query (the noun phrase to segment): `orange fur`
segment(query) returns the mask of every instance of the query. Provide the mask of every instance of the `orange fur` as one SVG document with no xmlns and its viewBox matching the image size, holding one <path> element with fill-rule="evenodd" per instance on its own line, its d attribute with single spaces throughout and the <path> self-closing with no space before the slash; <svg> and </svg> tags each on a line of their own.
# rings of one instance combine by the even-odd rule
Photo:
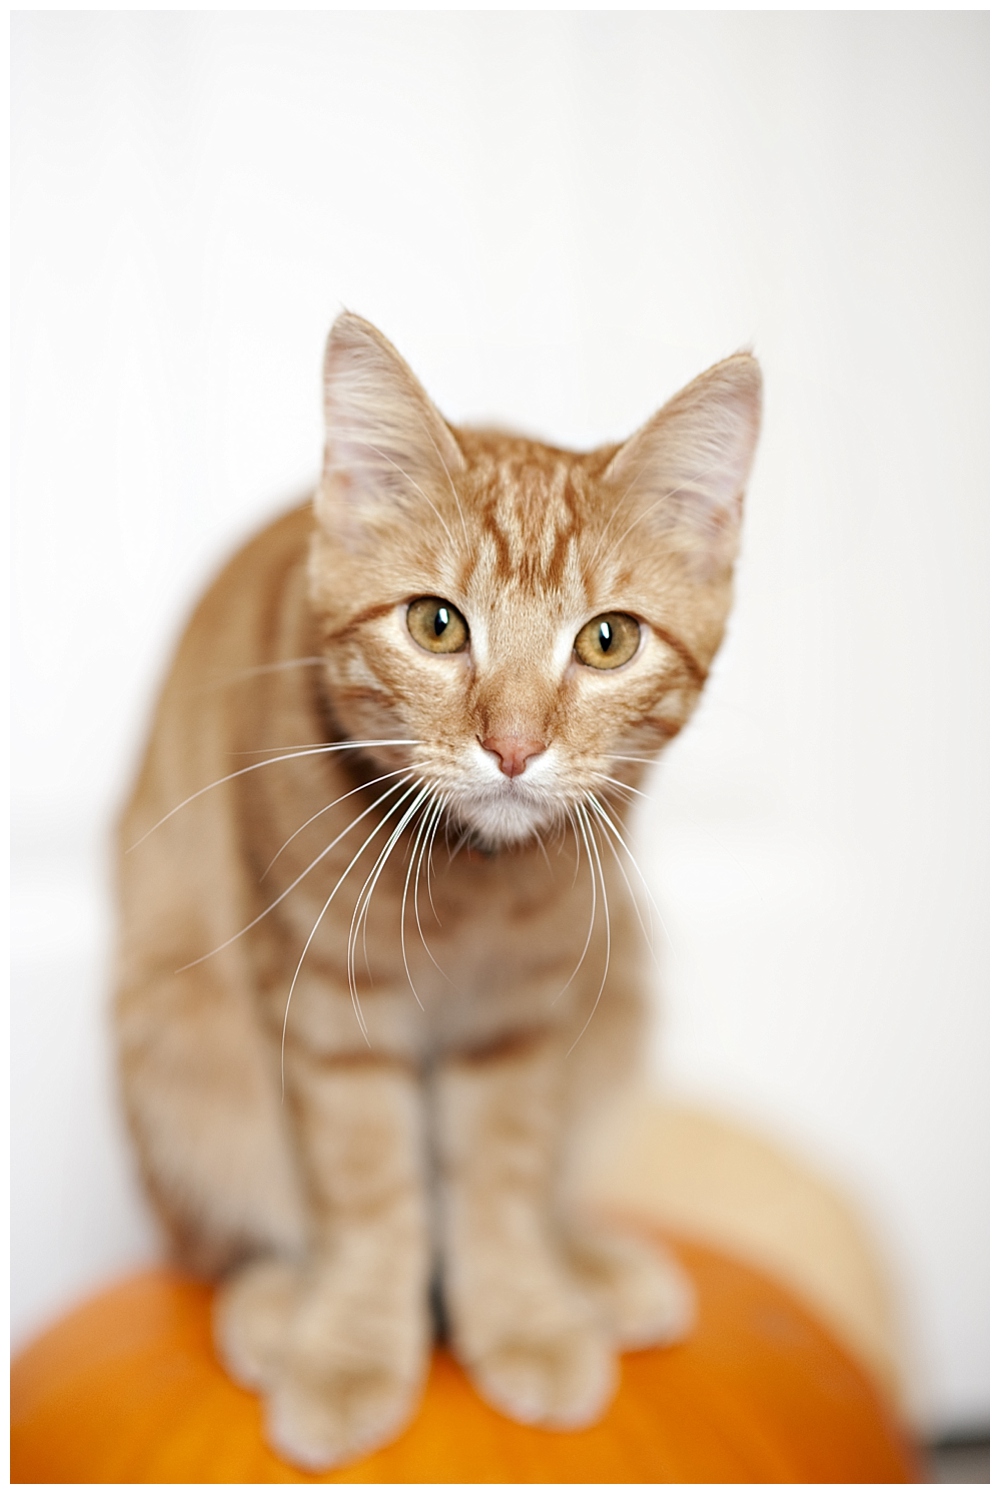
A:
<svg viewBox="0 0 1000 1494">
<path fill-rule="evenodd" d="M 345 314 L 333 327 L 325 359 L 326 453 L 316 499 L 260 533 L 223 571 L 192 617 L 163 690 L 139 779 L 122 819 L 117 1024 L 124 1100 L 148 1184 L 182 1258 L 227 1278 L 217 1304 L 217 1343 L 233 1374 L 265 1394 L 271 1442 L 301 1467 L 331 1467 L 389 1439 L 407 1420 L 419 1395 L 430 1341 L 429 1282 L 438 1269 L 450 1337 L 485 1397 L 517 1418 L 560 1427 L 599 1416 L 614 1386 L 615 1346 L 676 1337 L 691 1310 L 685 1285 L 670 1263 L 586 1232 L 572 1205 L 573 1159 L 598 1100 L 631 1070 L 641 1047 L 646 966 L 617 818 L 649 761 L 691 714 L 726 623 L 742 496 L 759 426 L 760 370 L 742 353 L 702 375 L 622 446 L 579 456 L 518 437 L 450 428 L 389 344 L 362 319 Z M 623 613 L 640 622 L 639 649 L 621 668 L 589 668 L 574 651 L 574 637 L 592 617 Z M 466 620 L 469 644 L 456 653 L 429 652 L 407 628 L 409 602 L 440 597 Z"/>
</svg>

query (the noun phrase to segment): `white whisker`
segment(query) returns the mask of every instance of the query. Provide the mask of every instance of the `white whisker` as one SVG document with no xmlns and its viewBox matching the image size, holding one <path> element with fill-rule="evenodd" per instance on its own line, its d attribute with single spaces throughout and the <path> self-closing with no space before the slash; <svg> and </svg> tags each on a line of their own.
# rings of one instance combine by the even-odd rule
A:
<svg viewBox="0 0 1000 1494">
<path fill-rule="evenodd" d="M 417 791 L 419 785 L 414 784 L 406 788 L 365 841 L 351 860 L 325 901 L 301 952 L 290 986 L 283 1019 L 281 1041 L 281 1093 L 284 1098 L 284 1055 L 288 1016 L 292 995 L 309 948 L 318 929 L 337 892 L 364 851 L 410 795 Z M 355 1010 L 363 1036 L 370 1047 L 366 1026 L 359 1002 L 354 1002 Z M 381 798 L 385 798 L 400 788 L 398 783 Z"/>
<path fill-rule="evenodd" d="M 405 946 L 405 921 L 408 890 L 413 872 L 414 862 L 422 845 L 422 839 L 428 816 L 433 811 L 434 803 L 432 798 L 425 803 L 414 834 L 411 834 L 409 858 L 401 898 L 400 925 L 400 937 L 402 961 L 407 980 L 415 997 L 422 1008 L 411 974 Z"/>
<path fill-rule="evenodd" d="M 321 656 L 306 656 L 250 667 L 210 682 L 205 688 L 205 693 L 253 678 L 294 668 L 326 664 L 327 661 Z"/>
<path fill-rule="evenodd" d="M 592 887 L 592 898 L 590 918 L 585 944 L 577 962 L 569 978 L 549 1006 L 554 1006 L 561 998 L 572 983 L 582 966 L 588 952 L 593 932 L 596 915 L 597 898 L 596 883 L 592 859 L 590 864 Z M 575 814 L 581 829 L 583 828 L 580 806 L 575 806 Z M 577 870 L 579 866 L 579 837 L 577 837 L 578 857 Z M 590 852 L 587 846 L 588 861 L 590 859 Z M 573 828 L 576 834 L 576 823 Z"/>
<path fill-rule="evenodd" d="M 175 973 L 179 974 L 211 958 L 231 945 L 259 923 L 281 903 L 304 879 L 335 846 L 341 841 L 369 814 L 401 787 L 398 783 L 392 785 L 388 790 L 364 810 L 321 851 L 289 886 L 265 909 L 239 931 L 212 950 L 178 969 Z"/>
<path fill-rule="evenodd" d="M 671 949 L 675 949 L 655 899 L 653 898 L 643 873 L 626 841 L 614 823 L 606 809 L 594 795 L 587 795 L 592 807 L 617 840 L 628 857 L 637 874 L 644 889 L 648 907 L 655 912 Z"/>
<path fill-rule="evenodd" d="M 320 743 L 284 743 L 280 747 L 264 746 L 253 749 L 244 749 L 232 752 L 231 756 L 253 755 L 262 752 L 292 752 L 293 750 L 314 748 L 333 752 L 361 750 L 368 748 L 400 745 L 405 746 L 421 745 L 417 739 L 383 739 L 376 741 L 358 741 L 350 740 Z"/>
<path fill-rule="evenodd" d="M 598 772 L 595 776 L 616 787 L 648 800 L 649 796 L 637 788 L 613 777 L 609 775 Z"/>
<path fill-rule="evenodd" d="M 348 937 L 348 978 L 353 998 L 358 996 L 356 977 L 356 946 L 360 933 L 363 941 L 363 950 L 367 965 L 367 951 L 364 937 L 367 915 L 378 879 L 401 835 L 431 791 L 428 786 L 424 786 L 406 810 L 401 821 L 392 832 L 386 845 L 382 850 L 360 893 L 356 904 Z M 364 907 L 360 907 L 364 897 Z M 422 1005 L 417 997 L 418 1005 Z"/>
<path fill-rule="evenodd" d="M 318 818 L 350 797 L 381 782 L 428 765 L 427 762 L 419 762 L 404 768 L 397 769 L 359 785 L 323 807 L 310 817 L 294 832 L 286 840 L 272 858 L 258 880 L 262 882 L 278 858 L 293 840 Z"/>
<path fill-rule="evenodd" d="M 418 902 L 420 868 L 441 811 L 439 800 L 432 796 L 422 816 L 408 867 L 401 900 L 400 931 L 403 963 L 408 980 L 419 1005 L 419 999 L 411 975 L 405 947 L 405 920 L 409 885 L 412 873 L 414 891 L 413 900 L 416 925 L 425 951 L 435 966 L 445 979 L 449 979 L 429 949 L 421 925 Z"/>
<path fill-rule="evenodd" d="M 308 756 L 347 750 L 353 750 L 360 746 L 415 745 L 420 743 L 395 740 L 391 741 L 360 743 L 330 743 L 284 752 L 263 762 L 245 766 L 203 787 L 183 800 L 151 827 L 127 849 L 126 855 L 136 848 L 158 828 L 189 804 L 211 790 L 244 775 L 278 763 Z"/>
<path fill-rule="evenodd" d="M 426 853 L 426 880 L 430 905 L 440 928 L 441 922 L 434 905 L 431 887 L 431 865 L 434 841 L 446 806 L 444 798 L 440 797 L 437 802 L 436 809 L 423 847 Z M 455 984 L 438 963 L 427 944 L 420 919 L 418 898 L 420 866 L 418 861 L 417 871 L 414 883 L 414 902 L 415 918 L 422 944 L 432 962 L 449 984 Z"/>
<path fill-rule="evenodd" d="M 401 898 L 400 928 L 401 946 L 404 966 L 409 980 L 409 970 L 405 948 L 405 922 L 409 884 L 412 876 L 414 886 L 414 903 L 415 919 L 425 950 L 429 953 L 420 925 L 418 902 L 417 898 L 421 865 L 426 844 L 426 836 L 438 806 L 436 798 L 432 795 L 423 812 L 413 841 Z"/>
<path fill-rule="evenodd" d="M 591 864 L 592 876 L 595 862 L 600 882 L 606 929 L 606 953 L 604 969 L 600 986 L 591 1010 L 583 1027 L 567 1053 L 567 1058 L 583 1037 L 596 1011 L 606 984 L 610 966 L 611 940 L 610 918 L 605 880 L 596 839 L 592 839 L 592 831 L 586 816 L 586 807 L 580 804 L 580 823 L 588 855 L 593 857 Z"/>
<path fill-rule="evenodd" d="M 580 863 L 580 848 L 579 831 L 574 817 L 569 817 L 568 821 L 573 831 L 575 848 L 575 862 L 573 880 L 572 884 L 574 887 L 579 873 Z"/>
<path fill-rule="evenodd" d="M 429 902 L 437 924 L 441 927 L 441 920 L 437 912 L 434 901 L 431 878 L 434 847 L 434 843 L 440 824 L 448 809 L 449 799 L 448 794 L 440 794 L 440 809 L 433 830 L 428 853 L 426 879 Z"/>
<path fill-rule="evenodd" d="M 601 816 L 597 822 L 620 871 L 653 961 L 658 971 L 662 974 L 652 940 L 652 913 L 650 892 L 640 871 L 639 875 L 645 894 L 647 906 L 647 917 L 649 921 L 649 929 L 640 911 L 630 879 L 609 832 L 608 825 L 596 799 L 593 804 Z"/>
<path fill-rule="evenodd" d="M 453 862 L 456 856 L 461 849 L 472 841 L 474 832 L 471 827 L 465 826 L 457 841 L 451 849 L 448 860 L 449 866 Z"/>
<path fill-rule="evenodd" d="M 554 874 L 549 856 L 545 845 L 537 829 L 532 827 L 532 835 L 539 848 L 546 863 L 551 878 L 554 880 Z"/>
</svg>

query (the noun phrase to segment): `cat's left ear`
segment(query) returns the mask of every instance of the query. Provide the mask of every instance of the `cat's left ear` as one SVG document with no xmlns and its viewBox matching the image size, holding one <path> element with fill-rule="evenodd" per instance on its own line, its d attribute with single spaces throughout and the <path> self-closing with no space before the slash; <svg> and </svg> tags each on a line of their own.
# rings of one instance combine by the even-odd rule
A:
<svg viewBox="0 0 1000 1494">
<path fill-rule="evenodd" d="M 637 526 L 666 538 L 700 579 L 713 580 L 728 574 L 736 555 L 744 494 L 759 433 L 762 402 L 762 379 L 759 365 L 751 353 L 743 352 L 724 360 L 695 379 L 620 447 L 604 472 L 604 480 L 620 492 Z"/>
<path fill-rule="evenodd" d="M 393 520 L 410 512 L 429 518 L 428 504 L 437 509 L 454 495 L 453 479 L 466 465 L 452 432 L 403 359 L 375 327 L 357 315 L 345 312 L 337 319 L 328 338 L 324 363 L 325 444 L 323 473 L 316 498 L 317 514 L 325 529 L 350 549 L 363 549 Z"/>
</svg>

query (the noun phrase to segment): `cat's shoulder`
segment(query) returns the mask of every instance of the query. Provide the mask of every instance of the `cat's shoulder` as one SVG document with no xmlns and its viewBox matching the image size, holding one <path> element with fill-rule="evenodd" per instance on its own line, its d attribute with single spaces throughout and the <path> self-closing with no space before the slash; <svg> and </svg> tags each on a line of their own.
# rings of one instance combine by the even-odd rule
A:
<svg viewBox="0 0 1000 1494">
<path fill-rule="evenodd" d="M 250 535 L 220 568 L 197 603 L 184 631 L 176 668 L 185 671 L 194 661 L 198 671 L 222 656 L 257 664 L 297 646 L 305 605 L 308 553 L 315 522 L 311 497 L 286 510 Z"/>
</svg>

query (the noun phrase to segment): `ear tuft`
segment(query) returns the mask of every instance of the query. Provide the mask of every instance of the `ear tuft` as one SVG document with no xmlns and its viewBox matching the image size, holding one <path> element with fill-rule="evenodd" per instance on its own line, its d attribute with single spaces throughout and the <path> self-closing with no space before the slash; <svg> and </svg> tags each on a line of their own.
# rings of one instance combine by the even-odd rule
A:
<svg viewBox="0 0 1000 1494">
<path fill-rule="evenodd" d="M 327 341 L 324 363 L 325 452 L 323 474 L 316 501 L 318 517 L 326 530 L 355 550 L 388 523 L 409 513 L 417 523 L 429 520 L 454 496 L 453 478 L 464 469 L 464 458 L 448 426 L 402 358 L 376 328 L 357 315 L 345 311 L 334 324 Z"/>
<path fill-rule="evenodd" d="M 737 549 L 743 498 L 759 434 L 762 400 L 762 378 L 759 364 L 750 352 L 740 352 L 712 367 L 689 384 L 619 448 L 603 474 L 606 482 L 621 490 L 634 524 L 667 538 L 702 579 L 711 579 L 730 571 Z"/>
</svg>

